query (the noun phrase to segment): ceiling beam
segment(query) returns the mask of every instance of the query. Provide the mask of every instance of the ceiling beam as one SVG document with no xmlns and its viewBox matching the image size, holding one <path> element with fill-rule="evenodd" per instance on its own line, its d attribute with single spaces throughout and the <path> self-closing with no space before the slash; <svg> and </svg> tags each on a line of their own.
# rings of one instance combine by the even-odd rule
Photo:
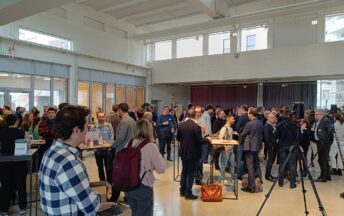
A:
<svg viewBox="0 0 344 216">
<path fill-rule="evenodd" d="M 11 5 L 7 7 L 0 9 L 0 26 L 28 17 L 47 10 L 66 4 L 76 0 L 23 0 Z"/>
<path fill-rule="evenodd" d="M 227 3 L 223 0 L 187 0 L 191 3 L 196 7 L 202 11 L 207 15 L 212 18 L 215 19 L 226 17 L 228 16 L 229 11 L 229 7 Z"/>
<path fill-rule="evenodd" d="M 120 4 L 119 4 L 105 8 L 98 10 L 101 12 L 107 12 L 118 9 L 122 8 L 127 7 L 133 6 L 140 3 L 147 2 L 147 0 L 131 0 L 133 1 L 128 1 L 124 3 Z"/>
<path fill-rule="evenodd" d="M 163 7 L 154 10 L 144 11 L 146 12 L 136 13 L 137 14 L 127 16 L 120 18 L 120 20 L 129 21 L 134 19 L 138 19 L 144 17 L 164 12 L 168 14 L 166 11 L 178 9 L 189 6 L 191 5 L 187 2 L 182 2 L 180 3 Z"/>
<path fill-rule="evenodd" d="M 158 20 L 145 23 L 141 24 L 135 25 L 135 27 L 141 27 L 145 26 L 159 23 L 167 21 L 169 21 L 176 18 L 176 17 L 171 16 L 171 18 L 167 18 Z M 187 14 L 180 16 L 178 16 L 179 20 L 181 18 L 184 18 L 197 15 L 198 14 L 203 13 L 201 12 L 195 12 L 193 13 Z"/>
</svg>

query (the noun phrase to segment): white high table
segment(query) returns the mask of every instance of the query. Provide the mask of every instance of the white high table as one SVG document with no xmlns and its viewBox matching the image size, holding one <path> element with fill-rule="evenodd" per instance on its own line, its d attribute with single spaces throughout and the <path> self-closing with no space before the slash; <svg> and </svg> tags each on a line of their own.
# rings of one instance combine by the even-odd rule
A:
<svg viewBox="0 0 344 216">
<path fill-rule="evenodd" d="M 36 171 L 37 171 L 37 163 L 38 162 L 37 151 L 39 149 L 28 149 L 26 155 L 4 155 L 0 153 L 0 163 L 8 162 L 12 162 L 27 161 L 28 163 L 29 172 L 30 176 L 30 216 L 32 215 L 32 201 L 33 203 L 32 196 L 32 168 L 33 158 L 36 153 Z M 37 216 L 37 210 L 38 190 L 38 172 L 37 172 L 36 173 L 36 200 L 35 198 L 36 207 L 36 211 L 35 215 Z"/>
</svg>

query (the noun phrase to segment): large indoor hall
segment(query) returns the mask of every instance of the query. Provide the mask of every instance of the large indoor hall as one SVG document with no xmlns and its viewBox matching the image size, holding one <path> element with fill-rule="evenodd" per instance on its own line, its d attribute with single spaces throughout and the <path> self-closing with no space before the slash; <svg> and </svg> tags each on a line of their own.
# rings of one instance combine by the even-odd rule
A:
<svg viewBox="0 0 344 216">
<path fill-rule="evenodd" d="M 273 216 L 297 216 L 301 215 L 342 216 L 344 211 L 344 50 L 344 0 L 5 0 L 0 2 L 0 216 L 75 216 L 79 215 L 162 216 Z"/>
</svg>

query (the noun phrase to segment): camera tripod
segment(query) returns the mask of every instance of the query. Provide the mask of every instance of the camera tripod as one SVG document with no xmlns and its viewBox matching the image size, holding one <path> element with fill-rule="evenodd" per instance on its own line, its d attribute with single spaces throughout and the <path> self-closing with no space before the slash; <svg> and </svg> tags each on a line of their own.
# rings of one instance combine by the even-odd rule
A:
<svg viewBox="0 0 344 216">
<path fill-rule="evenodd" d="M 299 143 L 300 131 L 300 125 L 297 125 L 297 140 L 296 145 L 291 146 L 289 150 L 289 153 L 286 159 L 282 165 L 282 167 L 272 185 L 269 191 L 265 196 L 264 202 L 262 204 L 257 214 L 257 216 L 259 216 L 262 211 L 276 184 L 279 178 L 279 177 L 284 175 L 284 171 L 292 155 L 296 153 L 298 155 L 297 160 L 299 164 L 300 169 L 301 173 L 300 172 L 303 197 L 305 213 L 306 216 L 310 213 L 309 212 L 307 207 L 306 194 L 307 190 L 305 188 L 303 174 L 306 171 L 307 174 L 309 179 L 314 193 L 319 207 L 319 211 L 321 212 L 323 216 L 327 216 L 327 214 L 321 201 L 318 193 L 313 179 L 309 170 L 307 166 L 307 162 L 302 148 Z M 306 170 L 302 169 L 306 168 Z"/>
</svg>

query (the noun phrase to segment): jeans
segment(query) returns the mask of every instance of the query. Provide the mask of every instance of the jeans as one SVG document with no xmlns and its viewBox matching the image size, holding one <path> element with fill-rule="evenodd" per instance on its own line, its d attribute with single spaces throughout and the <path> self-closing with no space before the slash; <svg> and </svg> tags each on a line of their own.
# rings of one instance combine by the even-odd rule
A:
<svg viewBox="0 0 344 216">
<path fill-rule="evenodd" d="M 160 137 L 159 142 L 159 151 L 162 156 L 164 156 L 165 152 L 165 148 L 167 145 L 167 158 L 170 158 L 171 151 L 171 147 L 172 135 L 161 139 Z"/>
<path fill-rule="evenodd" d="M 180 192 L 181 194 L 190 195 L 192 194 L 192 187 L 194 179 L 196 172 L 197 164 L 199 163 L 199 159 L 182 159 L 182 168 L 180 186 Z"/>
<path fill-rule="evenodd" d="M 237 170 L 238 174 L 237 172 L 238 177 L 242 177 L 244 173 L 244 161 L 242 161 L 243 151 L 243 146 L 244 148 L 243 144 L 239 144 L 241 145 L 238 145 L 238 155 L 237 159 L 238 163 L 238 172 Z"/>
<path fill-rule="evenodd" d="M 153 216 L 154 196 L 153 188 L 142 184 L 141 185 L 138 189 L 132 190 L 134 191 L 125 192 L 125 195 L 132 212 L 132 216 Z"/>
<path fill-rule="evenodd" d="M 290 174 L 290 186 L 295 186 L 296 184 L 296 176 L 297 160 L 297 156 L 295 152 L 293 152 L 290 157 L 288 162 L 285 168 L 286 168 L 289 170 Z M 285 169 L 283 170 L 282 171 L 282 167 L 286 160 L 289 153 L 289 150 L 285 150 L 287 151 L 279 151 L 279 157 L 280 161 L 279 170 L 280 175 L 278 181 L 279 181 L 279 185 L 283 185 L 284 181 L 284 173 Z"/>
<path fill-rule="evenodd" d="M 232 180 L 235 180 L 235 169 L 234 165 L 235 161 L 235 157 L 234 155 L 233 148 L 228 154 L 225 150 L 221 151 L 219 159 L 219 163 L 221 176 L 221 180 L 225 179 L 225 174 L 228 161 L 230 162 L 230 171 Z"/>
<path fill-rule="evenodd" d="M 111 184 L 112 182 L 111 178 L 112 176 L 111 169 L 111 165 L 112 161 L 111 152 L 107 150 L 99 150 L 95 151 L 95 156 L 96 162 L 98 169 L 98 173 L 100 181 L 104 181 L 105 180 L 104 165 L 105 165 L 106 176 L 106 180 Z"/>
<path fill-rule="evenodd" d="M 245 155 L 248 172 L 248 188 L 253 191 L 255 190 L 255 178 L 260 172 L 259 158 L 258 153 L 257 151 L 245 151 Z"/>
<path fill-rule="evenodd" d="M 12 164 L 8 166 L 4 164 L 0 165 L 0 180 L 1 184 L 0 193 L 0 212 L 7 212 L 10 206 L 10 201 L 14 190 L 18 190 L 18 201 L 20 209 L 25 209 L 27 206 L 26 178 L 28 170 L 26 162 L 11 162 Z"/>
</svg>

